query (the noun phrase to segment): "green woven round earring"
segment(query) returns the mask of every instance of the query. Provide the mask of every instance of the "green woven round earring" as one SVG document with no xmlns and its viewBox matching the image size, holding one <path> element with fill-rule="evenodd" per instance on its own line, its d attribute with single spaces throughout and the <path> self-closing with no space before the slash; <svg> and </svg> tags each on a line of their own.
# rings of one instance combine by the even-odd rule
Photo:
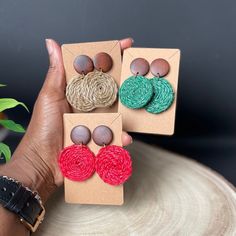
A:
<svg viewBox="0 0 236 236">
<path fill-rule="evenodd" d="M 136 58 L 138 59 L 133 60 L 130 66 L 131 73 L 135 76 L 132 76 L 125 80 L 119 90 L 119 97 L 122 104 L 127 107 L 133 109 L 137 109 L 142 108 L 146 105 L 148 104 L 152 97 L 154 92 L 154 89 L 150 80 L 144 77 L 149 71 L 149 64 L 145 59 L 141 58 Z"/>
<path fill-rule="evenodd" d="M 160 58 L 153 61 L 150 66 L 151 72 L 155 77 L 150 80 L 154 89 L 154 95 L 149 103 L 145 106 L 145 110 L 150 113 L 157 114 L 166 111 L 172 104 L 174 100 L 174 91 L 171 85 L 166 79 L 162 77 L 168 74 L 170 69 L 170 65 L 169 64 L 166 60 Z"/>
</svg>

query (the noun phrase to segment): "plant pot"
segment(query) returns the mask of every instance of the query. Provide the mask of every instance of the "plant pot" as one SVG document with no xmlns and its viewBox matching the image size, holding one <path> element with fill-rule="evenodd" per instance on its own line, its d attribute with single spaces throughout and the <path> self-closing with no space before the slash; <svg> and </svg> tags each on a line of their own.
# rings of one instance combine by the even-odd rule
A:
<svg viewBox="0 0 236 236">
<path fill-rule="evenodd" d="M 4 140 L 6 137 L 8 133 L 8 130 L 1 126 L 0 127 L 0 142 Z M 0 119 L 4 119 L 7 117 L 2 113 L 0 113 Z"/>
</svg>

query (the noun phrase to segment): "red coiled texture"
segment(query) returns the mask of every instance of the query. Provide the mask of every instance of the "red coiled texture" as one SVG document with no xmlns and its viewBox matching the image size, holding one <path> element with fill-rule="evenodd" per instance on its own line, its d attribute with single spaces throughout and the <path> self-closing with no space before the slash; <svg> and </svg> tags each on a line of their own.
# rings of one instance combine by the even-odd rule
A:
<svg viewBox="0 0 236 236">
<path fill-rule="evenodd" d="M 111 185 L 118 185 L 122 184 L 131 176 L 132 172 L 132 161 L 129 152 L 124 149 L 121 147 L 113 145 L 112 145 L 101 148 L 98 153 L 95 160 L 95 168 L 98 174 L 103 181 Z"/>
<path fill-rule="evenodd" d="M 95 157 L 93 153 L 87 146 L 83 145 L 71 145 L 71 146 L 64 148 L 60 153 L 58 162 L 62 173 L 65 177 L 71 180 L 78 181 L 83 181 L 87 179 L 92 176 L 95 170 Z"/>
</svg>

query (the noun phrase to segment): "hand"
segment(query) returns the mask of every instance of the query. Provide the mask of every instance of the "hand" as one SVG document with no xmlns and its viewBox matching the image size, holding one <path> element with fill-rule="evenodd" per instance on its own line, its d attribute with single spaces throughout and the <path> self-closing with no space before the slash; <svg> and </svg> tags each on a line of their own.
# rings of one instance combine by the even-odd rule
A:
<svg viewBox="0 0 236 236">
<path fill-rule="evenodd" d="M 57 163 L 58 154 L 63 149 L 63 114 L 71 112 L 71 108 L 67 102 L 65 95 L 65 91 L 66 83 L 62 55 L 60 46 L 53 39 L 47 39 L 46 43 L 49 56 L 50 64 L 48 72 L 45 81 L 35 104 L 31 120 L 27 130 L 23 138 L 14 153 L 11 161 L 3 167 L 0 173 L 17 179 L 22 182 L 27 186 L 33 188 L 32 190 L 37 190 L 41 196 L 43 201 L 46 201 L 55 188 L 63 183 L 63 176 L 62 176 Z M 120 40 L 121 49 L 123 50 L 131 46 L 133 40 L 130 38 Z M 123 132 L 122 139 L 123 145 L 126 146 L 132 142 L 132 138 L 127 133 Z"/>
</svg>

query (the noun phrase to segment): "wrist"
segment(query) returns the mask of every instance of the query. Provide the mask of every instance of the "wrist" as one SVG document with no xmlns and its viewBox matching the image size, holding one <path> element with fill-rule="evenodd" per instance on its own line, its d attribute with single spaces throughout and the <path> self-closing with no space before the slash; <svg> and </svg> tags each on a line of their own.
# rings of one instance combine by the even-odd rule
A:
<svg viewBox="0 0 236 236">
<path fill-rule="evenodd" d="M 5 175 L 13 178 L 21 182 L 24 186 L 29 188 L 33 191 L 37 192 L 41 198 L 43 203 L 45 203 L 52 193 L 55 191 L 56 187 L 53 176 L 51 172 L 45 163 L 40 158 L 35 155 L 37 154 L 31 154 L 31 156 L 27 155 L 17 156 L 14 154 L 11 161 L 3 166 L 0 170 L 0 175 Z"/>
</svg>

